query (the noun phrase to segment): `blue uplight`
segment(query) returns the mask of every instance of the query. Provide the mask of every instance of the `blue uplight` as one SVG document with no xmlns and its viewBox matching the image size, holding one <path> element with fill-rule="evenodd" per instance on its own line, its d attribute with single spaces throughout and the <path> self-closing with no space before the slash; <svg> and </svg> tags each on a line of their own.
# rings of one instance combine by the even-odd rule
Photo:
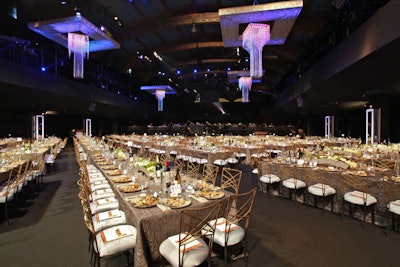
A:
<svg viewBox="0 0 400 267">
<path fill-rule="evenodd" d="M 177 74 L 181 74 L 181 71 L 179 70 L 176 71 Z"/>
<path fill-rule="evenodd" d="M 47 70 L 45 69 L 47 68 L 43 67 L 40 69 L 44 72 Z"/>
<path fill-rule="evenodd" d="M 193 72 L 196 73 L 198 72 L 197 69 L 194 69 Z"/>
</svg>

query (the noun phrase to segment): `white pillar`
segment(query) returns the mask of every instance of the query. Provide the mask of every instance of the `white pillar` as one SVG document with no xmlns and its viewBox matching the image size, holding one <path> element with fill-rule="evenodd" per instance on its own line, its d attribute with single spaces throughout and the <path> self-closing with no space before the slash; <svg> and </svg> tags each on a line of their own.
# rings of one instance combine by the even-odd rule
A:
<svg viewBox="0 0 400 267">
<path fill-rule="evenodd" d="M 334 116 L 325 116 L 325 136 L 326 138 L 330 138 L 334 136 Z"/>
<path fill-rule="evenodd" d="M 39 136 L 42 138 L 40 139 L 44 139 L 44 126 L 45 128 L 44 121 L 44 116 L 42 115 L 36 115 L 35 118 L 35 136 L 36 140 L 39 140 Z"/>
<path fill-rule="evenodd" d="M 85 134 L 88 136 L 92 136 L 92 130 L 91 132 L 92 128 L 91 119 L 85 119 Z"/>
<path fill-rule="evenodd" d="M 366 144 L 368 145 L 369 143 L 372 144 L 380 142 L 381 126 L 381 109 L 375 109 L 371 108 L 366 110 Z"/>
</svg>

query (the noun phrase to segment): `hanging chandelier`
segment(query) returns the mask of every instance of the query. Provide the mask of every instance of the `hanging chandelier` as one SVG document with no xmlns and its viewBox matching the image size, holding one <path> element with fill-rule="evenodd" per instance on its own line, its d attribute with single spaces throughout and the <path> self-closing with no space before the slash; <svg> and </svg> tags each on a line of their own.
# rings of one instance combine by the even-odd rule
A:
<svg viewBox="0 0 400 267">
<path fill-rule="evenodd" d="M 250 77 L 259 77 L 263 76 L 262 61 L 262 51 L 264 46 L 270 39 L 270 26 L 266 24 L 254 23 L 250 23 L 246 28 L 243 34 L 243 40 L 242 45 L 245 50 L 249 52 L 250 58 Z"/>
<path fill-rule="evenodd" d="M 83 70 L 84 68 L 83 63 L 85 58 L 88 58 L 90 52 L 94 52 L 115 49 L 120 49 L 120 44 L 113 39 L 111 35 L 103 29 L 96 26 L 86 19 L 78 12 L 75 16 L 43 21 L 32 22 L 28 24 L 28 28 L 37 33 L 67 48 L 70 56 L 74 52 L 74 67 L 73 76 L 76 78 L 83 78 Z"/>
<path fill-rule="evenodd" d="M 242 95 L 242 103 L 246 103 L 249 102 L 249 91 L 251 90 L 252 82 L 252 77 L 240 77 L 238 83 L 239 88 L 241 89 Z"/>
</svg>

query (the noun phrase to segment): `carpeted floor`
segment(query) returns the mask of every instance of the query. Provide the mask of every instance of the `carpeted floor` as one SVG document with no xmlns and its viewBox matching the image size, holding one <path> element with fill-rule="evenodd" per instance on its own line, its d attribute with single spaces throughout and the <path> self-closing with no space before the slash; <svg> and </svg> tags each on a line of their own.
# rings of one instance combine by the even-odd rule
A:
<svg viewBox="0 0 400 267">
<path fill-rule="evenodd" d="M 250 253 L 248 266 L 398 266 L 398 250 L 400 246 L 400 234 L 346 217 L 341 218 L 336 214 L 275 197 L 269 197 L 258 191 L 252 215 L 248 240 Z M 0 214 L 0 265 L 18 267 L 33 266 L 89 266 L 90 256 L 88 252 L 88 234 L 84 224 L 82 210 L 77 196 L 78 190 L 76 183 L 78 176 L 78 169 L 72 147 L 70 143 L 59 156 L 54 170 L 44 177 L 44 184 L 35 192 L 28 195 L 16 214 L 11 211 L 11 226 L 4 221 L 4 215 Z M 256 185 L 248 166 L 240 166 L 244 173 L 240 191 L 245 192 Z M 125 257 L 119 256 L 101 262 L 103 266 L 125 266 Z M 224 266 L 222 258 L 218 255 L 213 260 L 213 266 Z M 232 266 L 245 266 L 242 260 L 233 261 Z M 160 266 L 157 262 L 152 266 Z"/>
</svg>

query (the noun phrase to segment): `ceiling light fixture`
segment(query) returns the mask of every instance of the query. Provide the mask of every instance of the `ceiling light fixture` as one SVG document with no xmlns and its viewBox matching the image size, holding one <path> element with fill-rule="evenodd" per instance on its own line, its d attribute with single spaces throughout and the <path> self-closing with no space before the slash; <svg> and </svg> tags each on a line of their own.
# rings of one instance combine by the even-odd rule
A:
<svg viewBox="0 0 400 267">
<path fill-rule="evenodd" d="M 120 48 L 120 44 L 113 39 L 110 34 L 102 30 L 80 15 L 73 16 L 57 19 L 33 22 L 28 24 L 28 28 L 33 31 L 69 49 L 69 53 L 74 52 L 74 78 L 83 78 L 83 58 L 88 56 L 89 52 L 94 52 Z M 75 34 L 82 35 L 84 37 L 79 37 Z"/>
<path fill-rule="evenodd" d="M 264 46 L 270 39 L 270 26 L 266 24 L 254 23 L 250 23 L 246 28 L 243 34 L 243 41 L 242 45 L 245 50 L 249 52 L 250 56 L 250 77 L 260 77 L 263 75 L 262 62 L 262 51 Z"/>
<path fill-rule="evenodd" d="M 158 101 L 158 111 L 163 111 L 163 101 L 165 97 L 166 94 L 176 94 L 175 90 L 170 86 L 168 85 L 153 85 L 149 86 L 141 86 L 140 89 L 144 91 L 147 91 L 155 95 Z"/>
<path fill-rule="evenodd" d="M 249 91 L 251 90 L 252 82 L 252 78 L 251 76 L 249 77 L 243 77 L 239 78 L 239 80 L 238 84 L 240 89 L 241 89 L 242 93 L 242 103 L 246 103 L 249 102 Z"/>
<path fill-rule="evenodd" d="M 195 23 L 192 24 L 191 32 L 193 33 L 197 32 L 197 29 Z"/>
</svg>

